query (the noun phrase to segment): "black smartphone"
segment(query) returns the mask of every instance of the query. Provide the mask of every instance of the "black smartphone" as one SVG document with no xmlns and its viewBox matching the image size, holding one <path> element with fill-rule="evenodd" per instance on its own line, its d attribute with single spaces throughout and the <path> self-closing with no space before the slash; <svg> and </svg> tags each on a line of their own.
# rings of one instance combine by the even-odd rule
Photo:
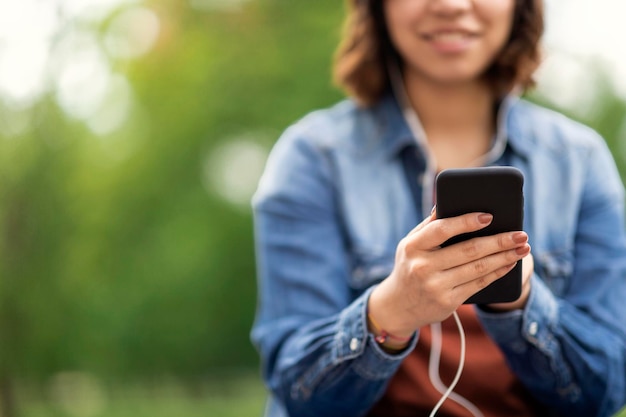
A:
<svg viewBox="0 0 626 417">
<path fill-rule="evenodd" d="M 444 218 L 453 217 L 472 212 L 485 212 L 493 215 L 493 222 L 485 228 L 475 232 L 458 235 L 445 242 L 442 246 L 446 246 L 479 236 L 486 236 L 504 232 L 523 230 L 524 203 L 523 190 L 524 177 L 521 171 L 513 167 L 496 166 L 498 167 L 486 167 L 442 170 L 436 177 L 436 210 L 437 218 Z M 522 262 L 518 261 L 515 267 L 504 276 L 478 292 L 467 300 L 465 304 L 486 304 L 516 301 L 521 295 L 522 267 Z"/>
</svg>

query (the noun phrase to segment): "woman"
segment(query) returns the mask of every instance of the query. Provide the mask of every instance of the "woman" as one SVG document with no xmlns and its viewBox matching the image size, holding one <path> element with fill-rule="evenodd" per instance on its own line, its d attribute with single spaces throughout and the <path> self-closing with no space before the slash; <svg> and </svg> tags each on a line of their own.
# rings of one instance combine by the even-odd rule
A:
<svg viewBox="0 0 626 417">
<path fill-rule="evenodd" d="M 289 128 L 274 147 L 254 200 L 260 303 L 252 337 L 262 356 L 264 378 L 271 392 L 267 416 L 424 416 L 436 411 L 442 416 L 611 416 L 626 402 L 626 243 L 623 218 L 623 188 L 613 161 L 602 139 L 587 127 L 517 98 L 521 91 L 533 85 L 532 75 L 539 62 L 539 41 L 543 28 L 541 0 L 349 0 L 345 35 L 336 57 L 335 76 L 351 98 L 332 108 L 314 112 Z M 436 219 L 433 177 L 444 168 L 510 164 L 524 172 L 525 230 L 474 239 L 442 248 L 447 238 L 483 228 L 493 220 L 489 213 L 471 213 L 448 219 Z M 508 272 L 520 260 L 523 264 L 522 296 L 514 302 L 478 306 L 462 304 L 468 297 Z M 462 376 L 441 408 L 437 404 L 449 388 L 461 359 L 466 358 Z M 462 358 L 453 314 L 461 320 L 467 348 Z"/>
</svg>

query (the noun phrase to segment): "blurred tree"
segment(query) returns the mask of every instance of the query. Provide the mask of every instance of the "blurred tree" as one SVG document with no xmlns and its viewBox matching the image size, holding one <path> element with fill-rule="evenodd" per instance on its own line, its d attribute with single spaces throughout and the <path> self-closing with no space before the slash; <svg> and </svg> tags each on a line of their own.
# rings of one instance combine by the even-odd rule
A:
<svg viewBox="0 0 626 417">
<path fill-rule="evenodd" d="M 251 2 L 239 11 L 198 11 L 179 1 L 146 3 L 160 19 L 161 34 L 152 52 L 138 60 L 111 57 L 112 68 L 129 79 L 135 104 L 124 126 L 112 132 L 98 135 L 60 110 L 53 92 L 31 109 L 32 127 L 16 137 L 0 132 L 2 221 L 0 336 L 2 340 L 0 370 L 8 382 L 14 377 L 41 378 L 66 369 L 81 369 L 112 376 L 173 374 L 197 378 L 222 368 L 255 366 L 257 359 L 248 338 L 256 302 L 252 228 L 249 205 L 230 201 L 214 186 L 222 174 L 212 165 L 241 169 L 241 165 L 219 160 L 219 150 L 231 142 L 256 144 L 266 153 L 282 128 L 312 108 L 328 105 L 341 96 L 329 83 L 330 62 L 342 10 L 334 0 L 323 0 L 303 11 L 302 6 L 285 1 Z M 91 29 L 102 39 L 124 7 Z M 7 105 L 0 110 L 0 118 L 10 118 L 16 110 Z"/>
<path fill-rule="evenodd" d="M 121 359 L 119 370 L 147 373 L 170 372 L 191 376 L 206 374 L 207 370 L 225 367 L 247 367 L 257 362 L 248 338 L 256 301 L 251 219 L 247 201 L 243 209 L 224 200 L 205 176 L 216 175 L 211 166 L 218 148 L 243 137 L 267 148 L 275 138 L 274 134 L 309 108 L 327 104 L 339 97 L 328 81 L 330 52 L 337 37 L 336 26 L 342 10 L 333 1 L 323 1 L 302 14 L 302 8 L 287 2 L 255 2 L 238 12 L 197 12 L 177 3 L 152 5 L 162 19 L 163 33 L 154 51 L 146 59 L 125 65 L 140 110 L 147 118 L 144 136 L 128 138 L 140 143 L 133 154 L 119 164 L 108 194 L 114 205 L 113 222 L 107 226 L 108 237 L 100 241 L 98 266 L 106 262 L 112 297 L 125 302 L 116 304 L 127 311 L 120 312 L 114 350 Z"/>
<path fill-rule="evenodd" d="M 256 179 L 252 163 L 267 151 L 287 125 L 313 109 L 329 105 L 342 97 L 329 81 L 332 53 L 338 39 L 343 9 L 336 0 L 321 0 L 311 3 L 277 0 L 245 2 L 239 9 L 221 10 L 208 8 L 212 1 L 152 0 L 144 3 L 159 19 L 160 34 L 152 50 L 138 60 L 110 55 L 111 68 L 129 82 L 132 102 L 124 125 L 104 134 L 64 113 L 53 90 L 27 111 L 0 101 L 0 123 L 27 114 L 27 128 L 17 134 L 0 125 L 0 400 L 6 416 L 13 416 L 11 388 L 14 379 L 44 380 L 54 373 L 69 369 L 87 370 L 106 377 L 175 375 L 192 380 L 227 368 L 254 367 L 258 361 L 248 338 L 256 302 L 255 273 L 248 185 L 238 192 L 239 181 Z M 626 103 L 606 84 L 599 84 L 602 106 L 592 110 L 584 121 L 602 133 L 616 155 L 622 173 L 626 172 L 619 142 Z M 137 4 L 120 7 L 107 18 L 86 28 L 103 44 L 117 17 Z M 547 98 L 530 96 L 549 105 Z"/>
</svg>

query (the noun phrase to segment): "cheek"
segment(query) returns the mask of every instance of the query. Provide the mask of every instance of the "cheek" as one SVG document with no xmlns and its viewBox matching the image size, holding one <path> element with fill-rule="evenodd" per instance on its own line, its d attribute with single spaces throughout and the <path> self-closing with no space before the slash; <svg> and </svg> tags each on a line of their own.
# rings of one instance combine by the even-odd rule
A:
<svg viewBox="0 0 626 417">
<path fill-rule="evenodd" d="M 385 15 L 385 19 L 387 31 L 389 37 L 392 43 L 398 48 L 401 43 L 402 45 L 402 38 L 407 35 L 403 35 L 405 25 L 402 21 L 402 16 L 395 10 L 386 10 Z"/>
<path fill-rule="evenodd" d="M 490 1 L 488 0 L 481 3 L 487 3 L 478 8 L 482 13 L 481 13 L 484 19 L 490 21 L 493 27 L 496 28 L 499 33 L 508 35 L 512 29 L 515 7 L 515 3 L 513 0 L 501 1 Z"/>
<path fill-rule="evenodd" d="M 424 12 L 426 2 L 410 0 L 408 1 L 390 1 L 388 0 L 383 2 L 383 11 L 387 27 L 390 32 L 399 30 L 402 28 L 408 28 L 415 25 L 421 18 Z"/>
<path fill-rule="evenodd" d="M 401 50 L 404 43 L 410 43 L 412 38 L 415 36 L 414 32 L 423 14 L 424 2 L 418 1 L 384 1 L 383 8 L 387 30 L 392 42 Z"/>
<path fill-rule="evenodd" d="M 385 21 L 386 26 L 390 36 L 394 37 L 394 34 L 398 32 L 398 29 L 404 25 L 403 21 L 403 15 L 399 6 L 397 2 L 392 2 L 386 1 L 383 8 Z"/>
<path fill-rule="evenodd" d="M 513 2 L 504 1 L 502 2 L 490 2 L 495 4 L 492 4 L 489 10 L 483 10 L 483 20 L 486 21 L 491 29 L 490 41 L 495 49 L 499 49 L 505 46 L 510 36 L 513 24 L 514 6 Z"/>
</svg>

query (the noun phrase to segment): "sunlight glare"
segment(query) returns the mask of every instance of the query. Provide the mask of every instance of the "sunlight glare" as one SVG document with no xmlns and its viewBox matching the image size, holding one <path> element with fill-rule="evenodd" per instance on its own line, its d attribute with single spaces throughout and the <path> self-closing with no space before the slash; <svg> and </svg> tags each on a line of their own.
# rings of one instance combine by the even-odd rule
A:
<svg viewBox="0 0 626 417">
<path fill-rule="evenodd" d="M 595 88 L 596 74 L 587 62 L 569 54 L 556 50 L 548 52 L 547 57 L 537 73 L 538 91 L 539 95 L 558 107 L 567 109 L 573 112 L 579 117 L 588 117 L 594 108 L 594 103 L 597 98 Z"/>
<path fill-rule="evenodd" d="M 111 75 L 108 61 L 99 48 L 95 37 L 87 34 L 76 34 L 66 39 L 59 51 L 60 67 L 55 75 L 56 93 L 58 102 L 67 114 L 78 119 L 87 119 L 97 110 L 105 95 L 109 86 Z"/>
<path fill-rule="evenodd" d="M 54 34 L 59 23 L 53 4 L 34 0 L 23 0 L 19 2 L 0 2 L 0 95 L 12 105 L 18 107 L 28 107 L 41 95 L 45 88 L 46 63 L 48 58 L 48 49 L 51 38 Z"/>
<path fill-rule="evenodd" d="M 137 58 L 145 54 L 152 49 L 158 37 L 160 29 L 160 22 L 158 17 L 154 11 L 144 7 L 136 7 L 122 12 L 119 16 L 115 17 L 107 30 L 104 41 L 107 52 L 114 57 L 124 59 Z"/>
<path fill-rule="evenodd" d="M 56 0 L 59 6 L 59 8 L 64 17 L 70 19 L 74 19 L 78 18 L 82 20 L 93 21 L 99 21 L 106 17 L 110 12 L 121 6 L 129 4 L 137 3 L 138 0 Z"/>
<path fill-rule="evenodd" d="M 46 93 L 52 91 L 61 107 L 69 116 L 83 120 L 90 119 L 94 112 L 103 110 L 103 114 L 90 121 L 90 128 L 99 133 L 108 132 L 114 126 L 118 126 L 127 116 L 119 112 L 129 110 L 132 96 L 128 82 L 120 82 L 120 76 L 112 74 L 108 58 L 104 53 L 97 33 L 89 22 L 99 23 L 113 11 L 125 5 L 137 3 L 139 0 L 21 0 L 14 2 L 0 2 L 0 99 L 16 111 L 29 108 Z M 121 53 L 130 59 L 144 54 L 153 46 L 160 25 L 155 14 L 146 8 L 135 7 L 121 13 L 113 27 L 124 29 L 118 30 L 117 43 L 125 48 Z M 5 134 L 20 132 L 23 126 L 19 123 L 2 129 Z M 115 111 L 111 111 L 111 99 L 119 106 Z"/>
<path fill-rule="evenodd" d="M 203 168 L 205 185 L 211 193 L 215 192 L 227 201 L 236 206 L 248 208 L 251 197 L 255 190 L 267 158 L 268 150 L 261 145 L 257 135 L 250 134 L 227 140 L 213 151 L 206 160 Z"/>
<path fill-rule="evenodd" d="M 131 87 L 127 79 L 123 76 L 119 74 L 114 74 L 109 81 L 106 94 L 103 98 L 97 110 L 88 118 L 87 123 L 88 127 L 96 134 L 100 136 L 104 136 L 113 132 L 123 125 L 130 113 L 133 104 L 132 91 Z"/>
<path fill-rule="evenodd" d="M 622 98 L 626 99 L 626 54 L 622 53 L 623 49 L 623 41 L 626 37 L 626 27 L 623 23 L 623 17 L 626 12 L 626 3 L 614 0 L 598 0 L 591 2 L 587 0 L 569 0 L 565 2 L 558 0 L 546 0 L 546 33 L 544 39 L 550 55 L 553 49 L 570 56 L 592 70 L 592 66 L 600 66 L 605 69 Z M 570 84 L 570 90 L 580 89 L 581 84 Z M 563 85 L 566 82 L 555 78 L 554 81 Z M 567 68 L 561 66 L 562 71 L 569 72 Z M 555 96 L 558 101 L 563 99 Z M 566 108 L 570 107 L 569 103 Z"/>
</svg>

